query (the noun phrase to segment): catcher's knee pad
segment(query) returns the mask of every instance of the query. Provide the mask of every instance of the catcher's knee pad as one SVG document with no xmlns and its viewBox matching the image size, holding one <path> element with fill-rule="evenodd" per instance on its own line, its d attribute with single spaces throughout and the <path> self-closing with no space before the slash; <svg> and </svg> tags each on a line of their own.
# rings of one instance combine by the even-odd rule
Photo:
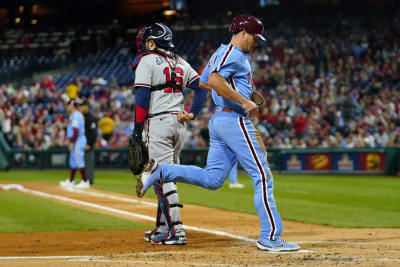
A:
<svg viewBox="0 0 400 267">
<path fill-rule="evenodd" d="M 180 213 L 179 208 L 183 207 L 183 205 L 179 203 L 179 199 L 177 191 L 177 187 L 175 183 L 171 182 L 162 185 L 158 193 L 159 203 L 162 214 L 161 219 L 164 217 L 169 228 L 173 227 L 177 230 L 181 230 L 182 226 L 182 222 L 180 220 Z"/>
</svg>

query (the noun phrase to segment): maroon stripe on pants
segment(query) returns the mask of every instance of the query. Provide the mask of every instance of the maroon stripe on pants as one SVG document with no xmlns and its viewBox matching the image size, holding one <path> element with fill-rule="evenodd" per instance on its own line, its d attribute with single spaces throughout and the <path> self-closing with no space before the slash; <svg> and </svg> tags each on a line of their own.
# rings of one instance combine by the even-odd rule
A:
<svg viewBox="0 0 400 267">
<path fill-rule="evenodd" d="M 273 237 L 276 230 L 276 228 L 271 209 L 269 206 L 267 198 L 267 186 L 266 177 L 261 164 L 259 160 L 248 133 L 246 128 L 245 127 L 244 122 L 242 117 L 239 118 L 240 126 L 241 128 L 244 133 L 247 143 L 254 158 L 256 162 L 256 164 L 262 176 L 262 181 L 263 197 L 263 201 L 267 211 L 267 213 L 271 222 L 272 230 L 270 234 L 271 241 Z"/>
</svg>

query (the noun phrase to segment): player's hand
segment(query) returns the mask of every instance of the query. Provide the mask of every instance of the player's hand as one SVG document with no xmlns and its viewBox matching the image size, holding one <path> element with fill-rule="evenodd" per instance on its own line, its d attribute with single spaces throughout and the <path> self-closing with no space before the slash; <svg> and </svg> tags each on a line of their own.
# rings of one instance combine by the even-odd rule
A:
<svg viewBox="0 0 400 267">
<path fill-rule="evenodd" d="M 247 117 L 257 116 L 259 113 L 258 107 L 253 101 L 249 100 L 247 100 L 242 104 L 242 108 L 246 110 L 248 114 L 247 113 Z"/>
<path fill-rule="evenodd" d="M 86 145 L 85 148 L 85 150 L 90 150 L 91 149 L 90 145 Z"/>
<path fill-rule="evenodd" d="M 73 146 L 74 144 L 73 143 L 69 143 L 68 148 L 69 151 L 72 151 L 73 150 Z"/>
<path fill-rule="evenodd" d="M 193 120 L 194 119 L 194 115 L 193 113 L 189 113 L 185 111 L 180 111 L 179 113 L 178 111 L 177 117 L 178 121 L 183 124 L 185 122 L 189 120 Z"/>
</svg>

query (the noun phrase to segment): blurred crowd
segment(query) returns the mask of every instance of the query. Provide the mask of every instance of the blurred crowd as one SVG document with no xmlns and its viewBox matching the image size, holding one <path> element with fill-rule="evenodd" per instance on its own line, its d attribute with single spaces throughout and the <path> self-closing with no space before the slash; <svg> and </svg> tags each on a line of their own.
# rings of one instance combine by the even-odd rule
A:
<svg viewBox="0 0 400 267">
<path fill-rule="evenodd" d="M 67 145 L 66 130 L 68 122 L 68 116 L 62 95 L 65 93 L 73 99 L 81 93 L 90 91 L 87 98 L 91 106 L 91 112 L 97 118 L 100 133 L 96 146 L 114 148 L 126 146 L 128 142 L 128 137 L 133 129 L 133 117 L 134 113 L 132 109 L 135 97 L 132 91 L 125 86 L 119 86 L 113 78 L 110 82 L 103 82 L 99 83 L 100 77 L 94 77 L 90 79 L 86 77 L 79 77 L 70 83 L 65 90 L 56 87 L 51 76 L 46 76 L 39 82 L 28 87 L 14 88 L 13 84 L 0 85 L 0 126 L 7 143 L 14 149 L 45 149 L 63 147 Z"/>
<path fill-rule="evenodd" d="M 329 27 L 316 29 L 290 23 L 283 22 L 275 28 L 266 46 L 257 49 L 251 56 L 254 87 L 265 95 L 266 103 L 261 109 L 260 116 L 253 121 L 261 134 L 267 147 L 292 148 L 319 147 L 340 147 L 344 148 L 400 146 L 400 22 L 392 19 L 375 21 L 366 25 L 357 20 L 351 21 L 342 20 L 333 20 Z M 133 128 L 135 94 L 126 86 L 119 85 L 115 78 L 107 81 L 100 77 L 78 77 L 65 88 L 57 88 L 51 76 L 46 76 L 41 81 L 25 87 L 15 88 L 13 84 L 0 84 L 0 122 L 1 130 L 10 146 L 17 149 L 45 149 L 65 146 L 66 142 L 65 131 L 68 118 L 61 96 L 64 92 L 72 98 L 77 96 L 89 98 L 93 113 L 99 121 L 99 135 L 97 147 L 124 147 Z M 185 145 L 189 147 L 205 147 L 209 145 L 208 121 L 215 108 L 210 96 L 198 119 L 188 123 L 188 132 Z M 197 50 L 197 62 L 190 62 L 201 72 L 213 52 L 217 48 L 208 43 L 199 43 Z M 193 97 L 193 91 L 187 90 L 184 107 L 189 112 Z"/>
</svg>

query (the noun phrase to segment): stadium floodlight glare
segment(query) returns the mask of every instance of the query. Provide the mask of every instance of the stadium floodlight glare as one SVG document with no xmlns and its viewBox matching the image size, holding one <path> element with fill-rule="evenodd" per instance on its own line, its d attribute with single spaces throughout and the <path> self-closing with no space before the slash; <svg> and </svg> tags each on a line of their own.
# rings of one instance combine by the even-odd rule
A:
<svg viewBox="0 0 400 267">
<path fill-rule="evenodd" d="M 166 16 L 176 15 L 174 14 L 176 14 L 176 10 L 166 10 L 162 13 Z"/>
</svg>

